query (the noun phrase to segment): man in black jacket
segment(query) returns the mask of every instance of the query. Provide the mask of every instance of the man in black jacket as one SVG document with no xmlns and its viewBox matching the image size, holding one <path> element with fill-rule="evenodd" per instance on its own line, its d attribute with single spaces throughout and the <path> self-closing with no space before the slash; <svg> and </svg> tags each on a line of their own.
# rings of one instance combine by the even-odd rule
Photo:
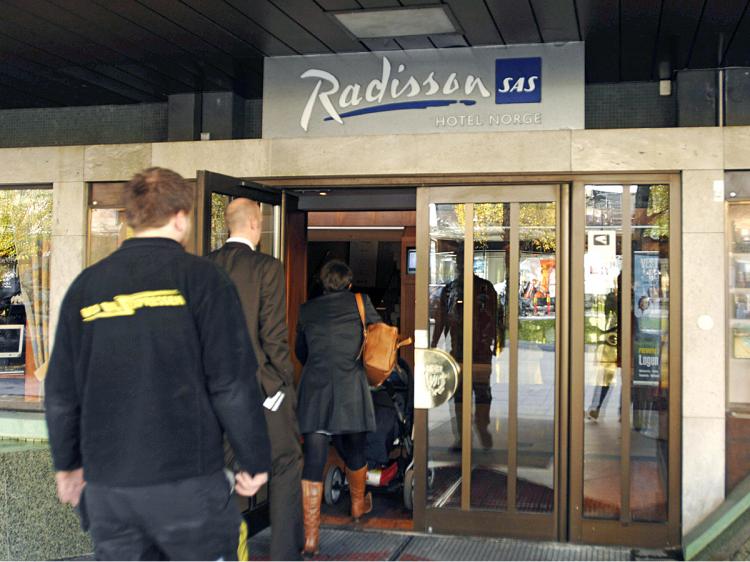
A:
<svg viewBox="0 0 750 562">
<path fill-rule="evenodd" d="M 125 189 L 126 219 L 136 234 L 117 251 L 79 275 L 64 298 L 46 382 L 46 415 L 60 501 L 79 507 L 84 525 L 88 521 L 98 560 L 172 559 L 235 559 L 241 520 L 224 468 L 222 436 L 225 431 L 234 449 L 240 469 L 234 483 L 239 494 L 253 495 L 266 480 L 270 465 L 270 447 L 259 388 L 254 375 L 258 364 L 246 343 L 248 337 L 237 294 L 231 280 L 214 264 L 185 252 L 181 245 L 188 239 L 194 188 L 171 170 L 152 168 L 135 175 Z"/>
<path fill-rule="evenodd" d="M 237 288 L 246 320 L 250 343 L 259 363 L 257 374 L 266 398 L 264 410 L 269 430 L 273 458 L 269 492 L 270 498 L 271 542 L 270 556 L 272 560 L 299 560 L 303 540 L 301 486 L 302 457 L 299 434 L 295 412 L 296 398 L 293 373 L 287 335 L 284 269 L 280 261 L 257 251 L 262 231 L 262 215 L 258 203 L 240 197 L 231 202 L 226 209 L 226 220 L 231 236 L 222 248 L 209 255 L 210 259 L 227 271 Z"/>
</svg>

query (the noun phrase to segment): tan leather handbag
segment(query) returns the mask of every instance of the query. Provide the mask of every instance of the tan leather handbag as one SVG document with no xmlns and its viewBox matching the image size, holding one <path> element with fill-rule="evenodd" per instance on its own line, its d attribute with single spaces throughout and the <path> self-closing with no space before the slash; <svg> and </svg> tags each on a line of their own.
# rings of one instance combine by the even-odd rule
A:
<svg viewBox="0 0 750 562">
<path fill-rule="evenodd" d="M 362 357 L 369 385 L 373 387 L 379 386 L 390 376 L 396 365 L 399 348 L 411 344 L 413 339 L 409 338 L 400 339 L 398 329 L 381 322 L 366 325 L 366 316 L 364 302 L 362 294 L 356 292 L 355 296 L 363 330 L 363 344 L 358 357 Z"/>
</svg>

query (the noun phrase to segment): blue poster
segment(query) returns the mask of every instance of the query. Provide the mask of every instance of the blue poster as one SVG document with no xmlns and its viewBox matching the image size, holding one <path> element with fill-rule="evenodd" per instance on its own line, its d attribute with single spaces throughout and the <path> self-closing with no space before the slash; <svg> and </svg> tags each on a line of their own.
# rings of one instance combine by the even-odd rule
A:
<svg viewBox="0 0 750 562">
<path fill-rule="evenodd" d="M 658 385 L 661 377 L 661 325 L 662 317 L 660 293 L 661 276 L 658 252 L 644 251 L 635 251 L 633 257 L 633 310 L 634 314 L 633 333 L 633 383 L 643 385 Z"/>
</svg>

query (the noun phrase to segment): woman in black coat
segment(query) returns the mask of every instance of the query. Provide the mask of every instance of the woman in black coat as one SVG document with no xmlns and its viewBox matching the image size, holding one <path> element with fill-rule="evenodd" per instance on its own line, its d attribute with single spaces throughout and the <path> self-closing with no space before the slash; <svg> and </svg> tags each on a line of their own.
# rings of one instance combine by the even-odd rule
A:
<svg viewBox="0 0 750 562">
<path fill-rule="evenodd" d="M 304 466 L 302 480 L 305 533 L 305 554 L 318 553 L 318 545 L 323 473 L 328 456 L 329 436 L 337 436 L 336 443 L 345 462 L 350 492 L 352 517 L 356 520 L 373 508 L 371 494 L 364 495 L 367 466 L 365 455 L 367 433 L 375 429 L 374 409 L 364 368 L 360 355 L 363 339 L 363 329 L 354 294 L 350 292 L 352 272 L 348 265 L 338 260 L 332 260 L 322 268 L 320 276 L 324 289 L 324 294 L 303 304 L 299 316 L 295 351 L 299 360 L 304 366 L 298 391 L 298 418 L 301 432 L 304 436 Z M 367 324 L 381 321 L 369 298 L 363 294 Z"/>
</svg>

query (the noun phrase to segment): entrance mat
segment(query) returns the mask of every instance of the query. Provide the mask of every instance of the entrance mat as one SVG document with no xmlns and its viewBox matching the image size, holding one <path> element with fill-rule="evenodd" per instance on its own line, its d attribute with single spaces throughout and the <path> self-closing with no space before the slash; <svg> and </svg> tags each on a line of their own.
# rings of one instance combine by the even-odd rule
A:
<svg viewBox="0 0 750 562">
<path fill-rule="evenodd" d="M 396 560 L 400 551 L 405 543 L 410 540 L 412 536 L 396 533 L 390 533 L 347 530 L 338 528 L 322 527 L 320 531 L 320 554 L 312 560 L 346 560 L 355 561 Z M 269 560 L 270 536 L 270 527 L 252 537 L 248 542 L 251 560 Z"/>
<path fill-rule="evenodd" d="M 538 560 L 623 561 L 632 559 L 630 549 L 619 547 L 606 547 L 562 544 L 562 543 L 526 541 L 511 539 L 496 539 L 473 537 L 414 536 L 402 551 L 398 560 L 411 561 L 474 560 Z"/>
<path fill-rule="evenodd" d="M 472 508 L 488 510 L 507 510 L 507 475 L 499 470 L 483 467 L 475 467 L 472 471 L 472 483 L 471 504 Z M 428 490 L 430 505 L 441 504 L 437 507 L 454 508 L 460 508 L 461 492 L 461 486 L 455 484 L 461 477 L 461 468 L 457 466 L 440 467 L 435 470 L 435 477 L 432 490 Z M 517 478 L 517 508 L 521 511 L 547 513 L 553 510 L 554 491 L 541 485 L 530 482 L 522 478 Z"/>
<path fill-rule="evenodd" d="M 440 535 L 409 534 L 401 533 L 322 527 L 320 535 L 320 554 L 313 560 L 393 560 L 416 561 L 471 560 L 545 560 L 576 561 L 626 561 L 635 559 L 631 548 L 576 545 L 562 543 L 476 537 L 456 537 Z M 250 560 L 269 560 L 270 530 L 266 529 L 249 540 Z"/>
</svg>

